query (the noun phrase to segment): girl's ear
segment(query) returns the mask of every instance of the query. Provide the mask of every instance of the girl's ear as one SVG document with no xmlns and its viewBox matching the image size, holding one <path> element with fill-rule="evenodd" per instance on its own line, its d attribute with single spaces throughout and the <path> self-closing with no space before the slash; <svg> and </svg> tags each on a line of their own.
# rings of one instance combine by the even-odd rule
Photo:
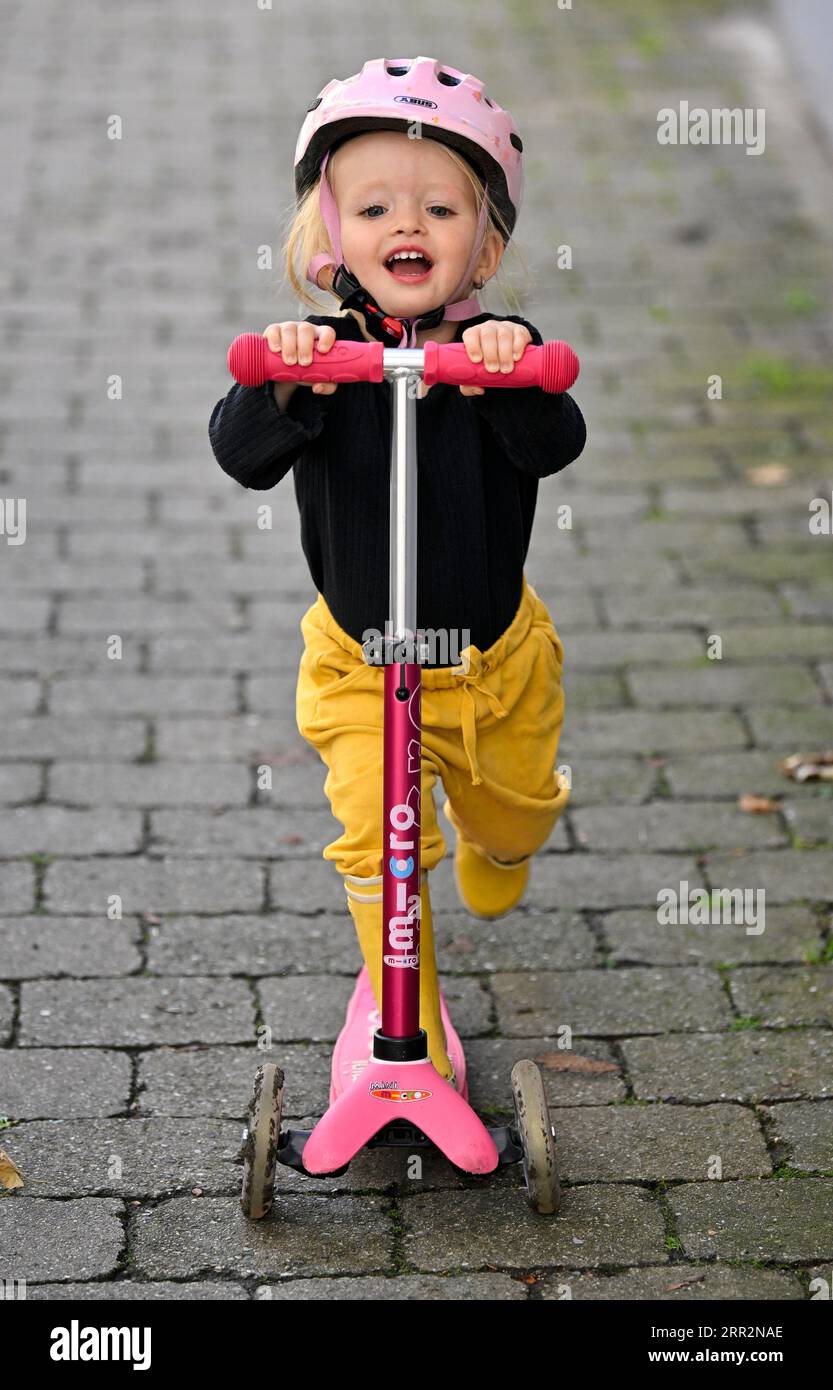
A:
<svg viewBox="0 0 833 1390">
<path fill-rule="evenodd" d="M 474 272 L 474 279 L 486 282 L 494 276 L 501 262 L 504 250 L 505 249 L 503 239 L 497 231 L 491 231 L 485 239 L 484 244 Z"/>
</svg>

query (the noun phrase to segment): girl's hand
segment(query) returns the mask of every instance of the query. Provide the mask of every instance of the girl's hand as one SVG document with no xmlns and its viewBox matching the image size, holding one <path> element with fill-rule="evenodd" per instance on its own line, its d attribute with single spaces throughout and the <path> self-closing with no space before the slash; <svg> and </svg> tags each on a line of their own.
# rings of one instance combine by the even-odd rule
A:
<svg viewBox="0 0 833 1390">
<path fill-rule="evenodd" d="M 463 332 L 462 339 L 471 361 L 481 363 L 489 371 L 510 373 L 532 339 L 527 327 L 511 322 L 491 320 L 470 327 Z M 484 394 L 484 387 L 460 385 L 462 395 Z"/>
<path fill-rule="evenodd" d="M 328 352 L 336 340 L 336 330 L 330 325 L 317 325 L 301 321 L 287 321 L 282 323 L 270 324 L 263 334 L 271 351 L 279 353 L 286 365 L 311 365 L 314 348 L 323 353 Z M 337 388 L 337 383 L 324 382 L 312 384 L 311 389 L 320 394 L 332 394 Z M 293 383 L 275 383 L 275 385 L 306 385 L 306 382 Z"/>
<path fill-rule="evenodd" d="M 533 341 L 530 333 L 523 325 L 497 320 L 489 320 L 481 324 L 474 325 L 464 331 L 461 339 L 472 362 L 482 363 L 488 370 L 506 372 L 513 370 L 515 362 L 520 359 L 527 345 Z M 460 385 L 459 390 L 464 395 L 484 394 L 484 387 Z M 421 383 L 420 395 L 426 394 L 430 388 Z"/>
</svg>

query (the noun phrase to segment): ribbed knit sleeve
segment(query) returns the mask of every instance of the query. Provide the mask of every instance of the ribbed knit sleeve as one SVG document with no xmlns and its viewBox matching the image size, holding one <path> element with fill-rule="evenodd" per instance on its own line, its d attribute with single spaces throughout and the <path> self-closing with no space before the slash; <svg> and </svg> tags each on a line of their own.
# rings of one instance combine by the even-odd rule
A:
<svg viewBox="0 0 833 1390">
<path fill-rule="evenodd" d="M 550 476 L 560 471 L 581 454 L 586 440 L 586 427 L 580 408 L 567 393 L 549 394 L 538 387 L 518 388 L 485 388 L 484 394 L 465 398 L 480 417 L 487 422 L 502 449 L 516 467 L 538 478 Z M 535 346 L 541 346 L 543 340 L 537 329 L 522 318 L 507 316 L 510 320 L 528 328 Z"/>
<path fill-rule="evenodd" d="M 314 394 L 309 388 L 299 386 L 293 393 L 285 413 L 279 410 L 271 381 L 259 387 L 244 387 L 235 383 L 224 398 L 217 402 L 210 419 L 208 433 L 213 452 L 221 468 L 244 487 L 261 490 L 273 487 L 286 475 L 303 452 L 322 432 L 331 397 Z"/>
</svg>

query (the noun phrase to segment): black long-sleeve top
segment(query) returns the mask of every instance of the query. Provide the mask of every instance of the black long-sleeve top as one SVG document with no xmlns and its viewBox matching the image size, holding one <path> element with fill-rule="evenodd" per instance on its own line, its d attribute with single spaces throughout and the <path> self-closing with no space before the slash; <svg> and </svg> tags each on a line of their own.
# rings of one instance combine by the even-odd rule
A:
<svg viewBox="0 0 833 1390">
<path fill-rule="evenodd" d="M 507 628 L 518 610 L 540 479 L 560 471 L 579 455 L 587 438 L 582 413 L 568 394 L 548 394 L 539 388 L 486 388 L 484 395 L 463 396 L 457 387 L 438 383 L 416 402 L 418 454 L 417 625 L 421 629 L 469 630 L 471 642 L 485 652 Z M 331 395 L 321 395 L 299 385 L 282 414 L 270 383 L 252 389 L 235 384 L 214 408 L 209 425 L 210 444 L 222 469 L 245 487 L 262 490 L 274 487 L 292 469 L 301 525 L 301 542 L 314 584 L 342 628 L 361 644 L 370 628 L 384 635 L 388 612 L 389 513 L 391 388 L 388 382 L 343 384 Z M 337 339 L 364 340 L 354 316 L 312 316 L 305 321 L 335 327 Z M 468 326 L 500 316 L 482 314 L 457 324 L 456 342 Z M 534 326 L 515 316 L 502 316 L 527 327 L 536 346 L 543 340 Z"/>
</svg>

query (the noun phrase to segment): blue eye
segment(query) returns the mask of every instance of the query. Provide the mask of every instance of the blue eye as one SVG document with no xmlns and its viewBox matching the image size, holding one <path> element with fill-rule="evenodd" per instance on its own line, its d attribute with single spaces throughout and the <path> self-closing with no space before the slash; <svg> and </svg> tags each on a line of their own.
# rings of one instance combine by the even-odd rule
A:
<svg viewBox="0 0 833 1390">
<path fill-rule="evenodd" d="M 374 211 L 374 209 L 378 209 L 379 211 L 384 212 L 384 210 L 381 205 L 371 205 L 364 209 L 361 215 L 365 215 Z"/>
<path fill-rule="evenodd" d="M 453 214 L 452 210 L 448 208 L 443 205 L 433 205 L 429 210 L 433 212 L 439 211 L 445 213 Z M 448 220 L 446 219 L 440 219 L 443 220 Z"/>
</svg>

